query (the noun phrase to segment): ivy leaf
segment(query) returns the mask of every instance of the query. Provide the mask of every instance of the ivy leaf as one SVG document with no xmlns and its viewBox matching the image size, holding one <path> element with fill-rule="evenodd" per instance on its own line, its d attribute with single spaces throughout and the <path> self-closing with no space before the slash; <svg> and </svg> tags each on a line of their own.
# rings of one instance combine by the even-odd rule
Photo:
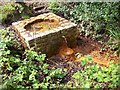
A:
<svg viewBox="0 0 120 90">
<path fill-rule="evenodd" d="M 36 83 L 32 84 L 33 88 L 37 89 L 38 87 L 39 89 L 40 84 L 39 83 Z"/>
<path fill-rule="evenodd" d="M 81 79 L 81 75 L 80 71 L 79 71 L 75 73 L 72 77 L 76 79 Z"/>
<path fill-rule="evenodd" d="M 83 66 L 88 63 L 87 62 L 86 58 L 82 60 L 81 61 L 81 65 Z"/>
<path fill-rule="evenodd" d="M 84 86 L 86 86 L 83 88 L 90 88 L 91 84 L 91 82 L 86 82 Z"/>
</svg>

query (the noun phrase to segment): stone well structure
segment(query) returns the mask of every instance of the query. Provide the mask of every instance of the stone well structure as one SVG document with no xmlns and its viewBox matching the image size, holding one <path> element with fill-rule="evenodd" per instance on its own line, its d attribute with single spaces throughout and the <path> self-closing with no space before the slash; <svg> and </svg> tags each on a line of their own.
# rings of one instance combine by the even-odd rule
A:
<svg viewBox="0 0 120 90">
<path fill-rule="evenodd" d="M 12 27 L 17 33 L 21 41 L 23 47 L 26 48 L 35 47 L 37 51 L 39 51 L 43 53 L 48 54 L 48 56 L 50 56 L 57 53 L 63 41 L 62 35 L 63 36 L 65 36 L 67 40 L 68 44 L 68 46 L 72 48 L 73 47 L 76 45 L 77 29 L 76 24 L 73 23 L 52 13 L 44 13 L 46 14 L 42 14 L 35 17 L 31 17 L 30 19 L 27 19 L 20 21 L 12 23 Z"/>
</svg>

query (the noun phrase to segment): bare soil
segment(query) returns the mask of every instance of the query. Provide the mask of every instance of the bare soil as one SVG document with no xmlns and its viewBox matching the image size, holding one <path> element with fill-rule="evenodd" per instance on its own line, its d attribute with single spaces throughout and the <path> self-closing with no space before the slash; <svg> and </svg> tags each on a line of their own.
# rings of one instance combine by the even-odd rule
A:
<svg viewBox="0 0 120 90">
<path fill-rule="evenodd" d="M 73 49 L 76 55 L 76 53 L 78 53 L 82 54 L 82 58 L 84 58 L 85 55 L 91 55 L 93 58 L 94 62 L 100 64 L 100 65 L 108 67 L 109 65 L 109 61 L 111 60 L 115 60 L 115 63 L 119 62 L 118 61 L 118 57 L 113 55 L 111 50 L 108 49 L 107 51 L 101 51 L 102 45 L 96 41 L 93 40 L 89 38 L 82 36 L 78 36 L 77 41 L 77 46 L 74 48 Z M 66 68 L 68 71 L 66 76 L 63 81 L 65 84 L 69 79 L 69 81 L 72 80 L 71 76 L 74 75 L 72 74 L 79 70 L 84 70 L 84 67 L 81 66 L 80 59 L 74 60 L 70 61 L 72 60 L 66 60 L 65 58 L 61 58 L 59 54 L 58 54 L 53 56 L 49 58 L 48 58 L 46 62 L 51 66 L 49 67 L 64 68 L 62 69 Z"/>
</svg>

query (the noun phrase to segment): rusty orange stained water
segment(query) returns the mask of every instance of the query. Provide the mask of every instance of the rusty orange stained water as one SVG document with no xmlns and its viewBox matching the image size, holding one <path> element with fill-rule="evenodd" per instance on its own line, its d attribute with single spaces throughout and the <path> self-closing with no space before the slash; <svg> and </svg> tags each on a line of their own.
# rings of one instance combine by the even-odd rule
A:
<svg viewBox="0 0 120 90">
<path fill-rule="evenodd" d="M 62 36 L 63 40 L 62 46 L 60 47 L 59 54 L 61 57 L 65 59 L 66 57 L 66 59 L 75 60 L 75 54 L 73 50 L 74 49 L 69 48 L 67 44 L 67 41 L 65 36 Z"/>
<path fill-rule="evenodd" d="M 34 27 L 36 32 L 43 32 L 47 30 L 53 30 L 51 29 L 55 28 L 59 26 L 59 21 L 57 19 L 53 18 L 54 19 L 44 19 L 43 21 L 39 22 L 37 22 L 31 25 L 32 26 Z M 32 30 L 29 31 L 35 32 L 34 31 L 31 27 Z"/>
<path fill-rule="evenodd" d="M 112 54 L 111 55 L 110 52 L 105 52 L 104 51 L 102 55 L 100 52 L 100 51 L 95 50 L 97 51 L 93 51 L 88 55 L 91 55 L 93 57 L 93 61 L 98 64 L 101 65 L 108 67 L 110 63 L 111 60 L 115 62 L 113 63 L 118 63 L 119 61 L 118 62 L 118 57 L 113 55 Z M 79 62 L 83 59 L 85 59 L 85 56 L 83 56 L 75 60 L 75 62 Z M 110 54 L 108 57 L 106 57 L 106 54 L 109 53 Z"/>
</svg>

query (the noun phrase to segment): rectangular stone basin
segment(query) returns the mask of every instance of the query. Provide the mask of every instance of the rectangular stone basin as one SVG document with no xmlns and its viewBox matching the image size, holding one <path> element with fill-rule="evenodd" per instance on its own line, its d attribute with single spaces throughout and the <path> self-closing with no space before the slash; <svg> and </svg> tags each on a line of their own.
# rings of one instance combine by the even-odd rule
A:
<svg viewBox="0 0 120 90">
<path fill-rule="evenodd" d="M 36 50 L 46 54 L 49 56 L 50 56 L 54 54 L 58 53 L 60 47 L 63 41 L 62 35 L 63 36 L 65 36 L 67 40 L 68 44 L 68 46 L 72 48 L 73 47 L 76 45 L 77 30 L 76 24 L 69 21 L 56 15 L 52 13 L 44 13 L 46 14 L 42 14 L 35 17 L 31 17 L 30 19 L 27 19 L 20 21 L 12 23 L 12 26 L 13 28 L 17 33 L 21 41 L 22 45 L 24 48 L 28 48 L 35 47 Z"/>
</svg>

